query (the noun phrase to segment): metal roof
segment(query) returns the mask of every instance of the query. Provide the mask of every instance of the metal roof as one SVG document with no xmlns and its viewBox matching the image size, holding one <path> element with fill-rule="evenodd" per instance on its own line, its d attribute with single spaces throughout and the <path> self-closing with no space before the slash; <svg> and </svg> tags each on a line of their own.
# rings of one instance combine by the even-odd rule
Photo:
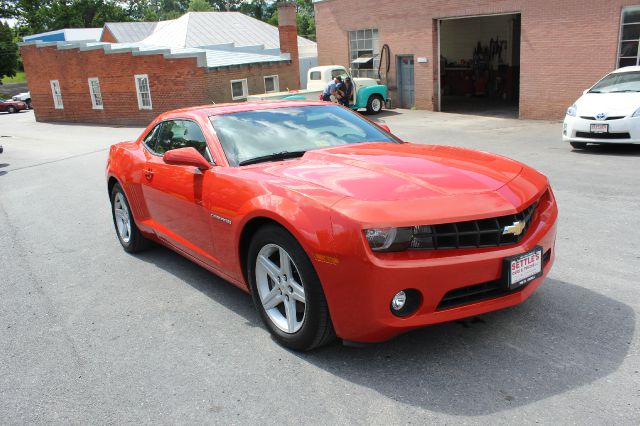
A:
<svg viewBox="0 0 640 426">
<path fill-rule="evenodd" d="M 198 66 L 207 68 L 211 70 L 250 64 L 282 62 L 290 61 L 290 54 L 273 53 L 271 50 L 253 51 L 231 50 L 219 50 L 196 48 L 176 48 L 164 46 L 153 46 L 142 42 L 126 43 L 86 42 L 50 42 L 33 41 L 20 43 L 20 45 L 35 45 L 39 47 L 53 46 L 60 50 L 75 49 L 85 51 L 101 49 L 107 54 L 130 53 L 134 56 L 161 54 L 167 59 L 186 58 L 196 58 Z"/>
<path fill-rule="evenodd" d="M 115 38 L 117 42 L 121 43 L 136 42 L 148 37 L 155 30 L 159 23 L 160 22 L 119 22 L 115 23 L 106 23 L 104 27 L 110 31 Z"/>
<path fill-rule="evenodd" d="M 260 45 L 267 49 L 276 49 L 280 48 L 278 28 L 269 24 L 243 14 L 239 12 L 190 12 L 177 19 L 170 21 L 165 21 L 166 25 L 157 28 L 147 37 L 141 41 L 148 44 L 176 47 L 201 47 L 232 43 L 236 46 L 253 46 Z M 298 46 L 316 46 L 315 42 L 298 36 Z"/>
</svg>

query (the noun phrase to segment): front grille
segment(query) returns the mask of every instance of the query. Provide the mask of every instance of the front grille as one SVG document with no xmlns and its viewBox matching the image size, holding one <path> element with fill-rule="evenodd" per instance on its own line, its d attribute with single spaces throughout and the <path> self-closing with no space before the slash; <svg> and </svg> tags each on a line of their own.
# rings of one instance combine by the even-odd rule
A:
<svg viewBox="0 0 640 426">
<path fill-rule="evenodd" d="M 603 121 L 603 120 L 600 120 L 593 116 L 580 116 L 580 118 L 588 120 L 597 121 Z M 614 120 L 622 119 L 626 117 L 624 116 L 613 116 L 605 118 L 604 121 Z"/>
<path fill-rule="evenodd" d="M 418 226 L 414 228 L 411 249 L 426 249 L 430 250 L 495 247 L 518 243 L 527 232 L 537 205 L 537 201 L 524 210 L 515 214 L 485 219 L 434 225 Z M 504 228 L 520 221 L 525 221 L 524 227 L 517 236 L 512 233 L 504 234 Z"/>
<path fill-rule="evenodd" d="M 503 280 L 497 280 L 460 288 L 448 291 L 438 305 L 436 309 L 438 311 L 502 296 L 520 291 L 527 286 L 525 285 L 514 290 L 509 290 Z M 551 248 L 543 254 L 542 264 L 543 270 L 548 263 L 551 257 Z"/>
<path fill-rule="evenodd" d="M 601 133 L 581 132 L 576 132 L 576 137 L 582 138 L 597 139 L 630 139 L 630 133 Z"/>
</svg>

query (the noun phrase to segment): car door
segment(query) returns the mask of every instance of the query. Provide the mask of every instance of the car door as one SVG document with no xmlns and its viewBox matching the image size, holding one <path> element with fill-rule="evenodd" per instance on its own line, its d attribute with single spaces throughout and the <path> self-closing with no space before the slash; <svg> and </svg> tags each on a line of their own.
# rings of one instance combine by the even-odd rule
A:
<svg viewBox="0 0 640 426">
<path fill-rule="evenodd" d="M 205 262 L 218 262 L 211 256 L 212 246 L 208 214 L 203 207 L 203 198 L 204 188 L 209 186 L 213 176 L 209 170 L 201 171 L 195 167 L 165 163 L 162 156 L 166 152 L 176 148 L 192 147 L 198 150 L 211 163 L 211 155 L 202 131 L 195 121 L 185 120 L 166 120 L 161 124 L 147 153 L 147 161 L 142 180 L 143 194 L 149 211 L 149 215 L 154 223 L 158 237 L 179 249 L 183 250 Z"/>
</svg>

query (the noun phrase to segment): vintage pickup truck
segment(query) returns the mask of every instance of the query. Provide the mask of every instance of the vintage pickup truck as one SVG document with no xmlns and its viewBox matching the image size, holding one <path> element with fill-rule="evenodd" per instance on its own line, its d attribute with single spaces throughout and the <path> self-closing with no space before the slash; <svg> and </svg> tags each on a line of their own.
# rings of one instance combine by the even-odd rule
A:
<svg viewBox="0 0 640 426">
<path fill-rule="evenodd" d="M 308 72 L 307 85 L 307 89 L 276 92 L 248 96 L 247 101 L 279 100 L 277 99 L 288 100 L 304 99 L 315 100 L 320 99 L 321 95 L 327 84 L 337 76 L 341 76 L 343 80 L 347 77 L 351 77 L 354 84 L 354 97 L 350 103 L 352 108 L 356 110 L 361 109 L 366 109 L 369 114 L 378 114 L 388 100 L 388 90 L 386 86 L 379 84 L 377 80 L 370 78 L 353 78 L 345 67 L 337 65 L 311 67 Z"/>
</svg>

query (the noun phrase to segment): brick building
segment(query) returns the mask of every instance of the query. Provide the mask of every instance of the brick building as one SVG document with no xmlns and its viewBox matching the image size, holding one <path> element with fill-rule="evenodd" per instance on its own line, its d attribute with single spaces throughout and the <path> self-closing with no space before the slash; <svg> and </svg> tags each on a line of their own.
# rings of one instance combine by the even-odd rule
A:
<svg viewBox="0 0 640 426">
<path fill-rule="evenodd" d="M 559 119 L 581 93 L 605 74 L 620 66 L 638 64 L 638 41 L 640 37 L 640 8 L 638 0 L 610 0 L 606 1 L 580 0 L 479 0 L 471 2 L 464 0 L 314 0 L 319 60 L 321 64 L 342 64 L 351 67 L 353 74 L 378 77 L 379 64 L 381 80 L 389 86 L 393 105 L 431 110 L 455 111 L 470 108 L 480 111 L 498 107 L 513 106 L 514 115 L 524 118 L 541 119 Z"/>
<path fill-rule="evenodd" d="M 295 7 L 284 3 L 279 9 L 280 24 L 277 28 L 239 13 L 227 12 L 189 13 L 173 21 L 150 23 L 105 24 L 100 41 L 34 41 L 21 43 L 21 53 L 37 121 L 77 122 L 143 125 L 163 111 L 194 105 L 240 101 L 252 94 L 299 88 L 299 50 L 315 50 L 315 43 L 297 36 Z"/>
</svg>

